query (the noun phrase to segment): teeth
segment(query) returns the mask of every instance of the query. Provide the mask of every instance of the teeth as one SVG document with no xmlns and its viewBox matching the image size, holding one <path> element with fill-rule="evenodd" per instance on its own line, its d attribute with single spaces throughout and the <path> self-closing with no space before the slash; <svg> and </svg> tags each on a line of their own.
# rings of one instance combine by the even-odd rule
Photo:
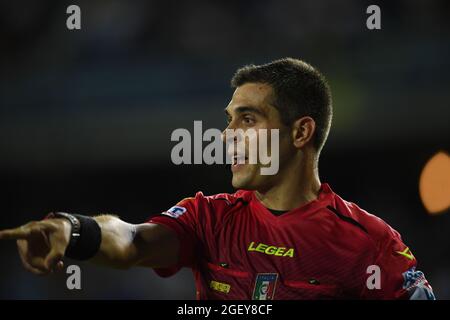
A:
<svg viewBox="0 0 450 320">
<path fill-rule="evenodd" d="M 241 155 L 236 155 L 232 158 L 233 160 L 233 165 L 240 164 L 245 164 L 246 157 Z"/>
</svg>

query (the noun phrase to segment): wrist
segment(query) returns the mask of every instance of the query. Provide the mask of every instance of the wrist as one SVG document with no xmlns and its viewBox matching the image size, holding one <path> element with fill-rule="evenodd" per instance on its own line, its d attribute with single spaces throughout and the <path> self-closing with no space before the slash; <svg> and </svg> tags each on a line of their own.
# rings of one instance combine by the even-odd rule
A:
<svg viewBox="0 0 450 320">
<path fill-rule="evenodd" d="M 59 229 L 63 231 L 63 232 L 65 243 L 67 243 L 67 245 L 69 245 L 71 237 L 72 227 L 71 223 L 66 219 L 54 219 L 54 223 L 58 226 Z"/>
<path fill-rule="evenodd" d="M 49 214 L 46 218 L 56 219 L 54 221 L 59 221 L 64 229 L 64 235 L 68 244 L 65 251 L 65 257 L 81 260 L 87 260 L 95 256 L 100 248 L 102 238 L 101 229 L 99 225 L 94 218 L 76 214 L 71 214 L 59 212 Z"/>
<path fill-rule="evenodd" d="M 67 240 L 67 249 L 71 250 L 71 248 L 75 248 L 80 237 L 81 229 L 81 224 L 79 219 L 74 215 L 62 212 L 52 212 L 45 218 L 49 218 L 53 219 L 63 227 L 65 240 Z"/>
</svg>

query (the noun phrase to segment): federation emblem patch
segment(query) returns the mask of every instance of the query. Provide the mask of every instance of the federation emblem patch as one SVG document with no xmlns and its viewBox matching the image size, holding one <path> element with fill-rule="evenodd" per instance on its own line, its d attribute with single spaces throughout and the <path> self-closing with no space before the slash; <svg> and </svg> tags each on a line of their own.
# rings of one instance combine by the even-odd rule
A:
<svg viewBox="0 0 450 320">
<path fill-rule="evenodd" d="M 173 218 L 178 218 L 187 211 L 186 208 L 179 206 L 173 206 L 168 210 L 164 212 L 161 213 L 165 215 L 166 215 Z"/>
<path fill-rule="evenodd" d="M 278 277 L 278 273 L 261 273 L 257 274 L 253 295 L 253 300 L 273 300 L 275 292 Z"/>
<path fill-rule="evenodd" d="M 404 279 L 403 287 L 409 294 L 411 300 L 436 300 L 431 286 L 425 278 L 423 272 L 416 270 L 414 266 L 402 274 Z"/>
</svg>

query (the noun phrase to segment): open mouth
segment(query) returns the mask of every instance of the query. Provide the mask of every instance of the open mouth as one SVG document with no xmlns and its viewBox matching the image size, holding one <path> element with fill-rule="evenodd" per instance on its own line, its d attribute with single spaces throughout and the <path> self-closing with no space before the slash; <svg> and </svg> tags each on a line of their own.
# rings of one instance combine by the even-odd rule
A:
<svg viewBox="0 0 450 320">
<path fill-rule="evenodd" d="M 232 165 L 235 166 L 239 165 L 243 165 L 247 163 L 248 157 L 246 157 L 243 155 L 234 155 L 232 159 Z"/>
<path fill-rule="evenodd" d="M 248 157 L 246 157 L 243 155 L 236 155 L 232 157 L 232 161 L 231 170 L 232 172 L 236 172 L 244 168 L 247 163 L 248 165 Z"/>
</svg>

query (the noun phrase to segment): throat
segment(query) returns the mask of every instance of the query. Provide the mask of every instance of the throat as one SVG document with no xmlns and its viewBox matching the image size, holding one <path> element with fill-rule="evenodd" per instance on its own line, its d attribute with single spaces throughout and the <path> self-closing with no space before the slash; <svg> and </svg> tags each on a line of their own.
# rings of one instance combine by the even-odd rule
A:
<svg viewBox="0 0 450 320">
<path fill-rule="evenodd" d="M 303 183 L 296 187 L 289 185 L 279 185 L 275 186 L 270 189 L 263 192 L 256 190 L 255 195 L 258 200 L 275 215 L 279 215 L 304 205 L 318 198 L 321 187 L 320 181 L 317 180 L 311 183 Z"/>
<path fill-rule="evenodd" d="M 267 208 L 272 214 L 276 216 L 280 216 L 289 211 L 290 210 L 279 210 L 271 209 Z"/>
</svg>

